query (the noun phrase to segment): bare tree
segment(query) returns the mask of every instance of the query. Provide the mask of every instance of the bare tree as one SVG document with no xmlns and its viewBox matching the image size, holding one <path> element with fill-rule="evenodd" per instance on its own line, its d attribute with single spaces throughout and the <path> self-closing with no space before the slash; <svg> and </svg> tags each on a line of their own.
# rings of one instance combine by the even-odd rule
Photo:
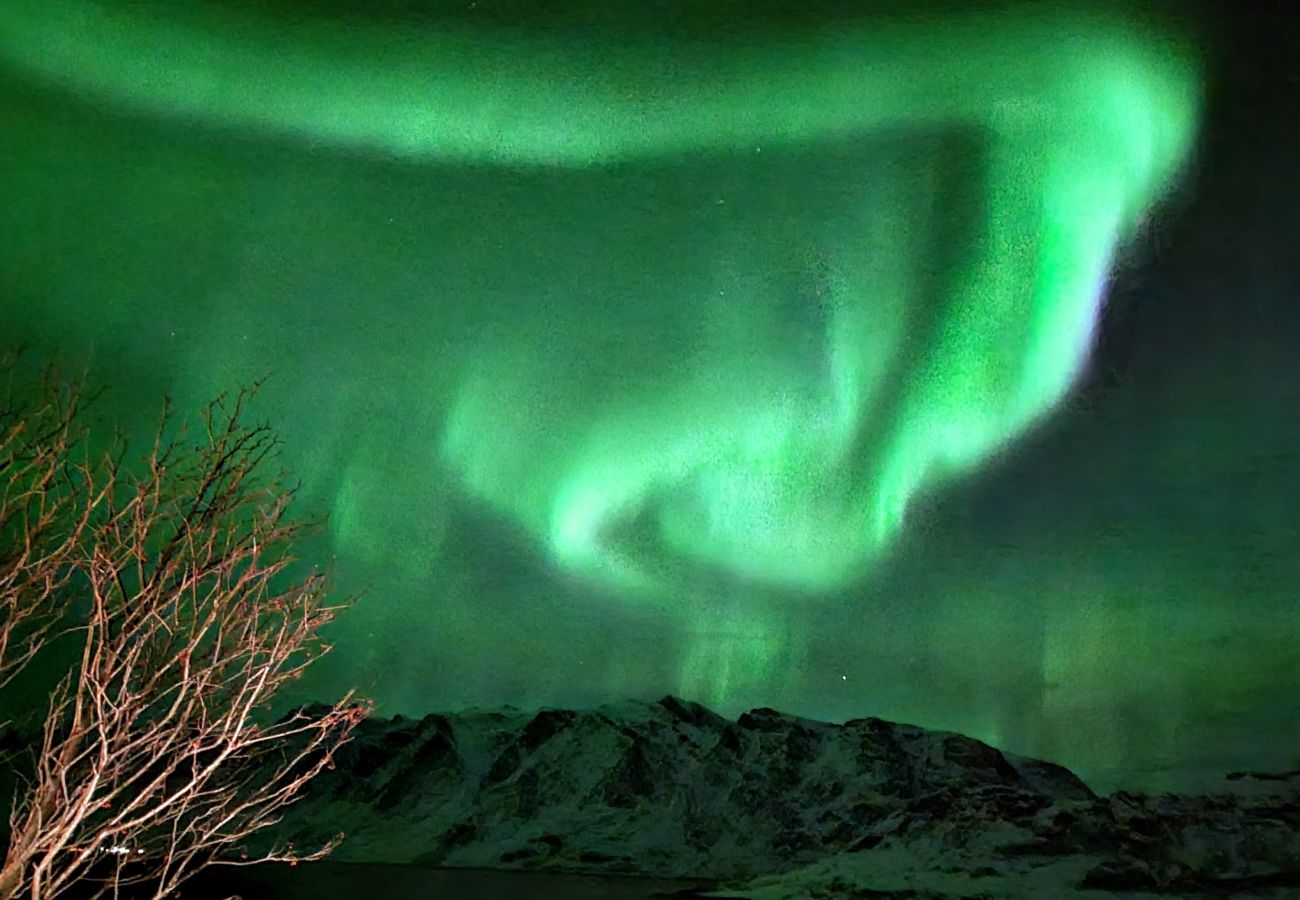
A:
<svg viewBox="0 0 1300 900">
<path fill-rule="evenodd" d="M 264 722 L 271 697 L 328 648 L 318 633 L 340 607 L 326 605 L 324 576 L 315 571 L 295 579 L 290 549 L 306 527 L 287 516 L 295 490 L 265 471 L 278 445 L 270 429 L 242 423 L 253 389 L 208 405 L 196 434 L 176 425 L 166 408 L 154 441 L 138 468 L 128 467 L 123 443 L 99 457 L 84 451 L 77 428 L 76 386 L 46 391 L 46 402 L 26 413 L 7 406 L 0 455 L 0 676 L 10 679 L 39 652 L 60 642 L 76 648 L 76 662 L 51 694 L 31 777 L 14 801 L 0 880 L 0 899 L 48 900 L 78 882 L 97 898 L 133 883 L 159 899 L 206 864 L 312 860 L 327 854 L 339 841 L 296 855 L 291 845 L 253 854 L 238 851 L 245 839 L 278 820 L 278 815 L 326 765 L 371 707 L 348 694 L 336 705 Z"/>
<path fill-rule="evenodd" d="M 10 355 L 1 363 L 9 378 L 0 405 L 0 689 L 4 688 L 41 651 L 66 610 L 67 584 L 74 554 L 82 547 L 90 515 L 103 499 L 103 494 L 93 494 L 93 485 L 79 484 L 73 471 L 83 435 L 77 424 L 81 392 L 78 384 L 60 380 L 48 369 L 37 402 L 23 406 L 15 397 L 12 381 L 18 358 Z"/>
</svg>

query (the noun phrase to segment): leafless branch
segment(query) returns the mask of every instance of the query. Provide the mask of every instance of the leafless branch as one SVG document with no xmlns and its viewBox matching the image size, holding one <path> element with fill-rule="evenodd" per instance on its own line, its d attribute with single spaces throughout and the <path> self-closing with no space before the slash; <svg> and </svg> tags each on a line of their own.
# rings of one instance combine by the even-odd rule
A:
<svg viewBox="0 0 1300 900">
<path fill-rule="evenodd" d="M 165 413 L 142 465 L 131 470 L 120 447 L 99 458 L 81 452 L 76 385 L 49 391 L 45 404 L 26 411 L 5 405 L 0 418 L 0 688 L 33 659 L 57 632 L 79 637 L 78 665 L 53 690 L 32 778 L 10 815 L 11 836 L 0 874 L 0 898 L 53 899 L 74 883 L 100 878 L 99 897 L 126 884 L 149 883 L 160 897 L 279 817 L 370 709 L 350 694 L 318 715 L 295 714 L 270 725 L 258 725 L 276 692 L 329 649 L 318 632 L 342 607 L 326 603 L 326 578 L 317 571 L 295 578 L 292 547 L 308 526 L 288 516 L 295 490 L 266 470 L 278 446 L 271 429 L 243 423 L 254 388 L 216 400 L 204 410 L 197 438 Z M 337 841 L 305 853 L 278 847 L 249 861 L 315 859 L 329 852 Z"/>
</svg>

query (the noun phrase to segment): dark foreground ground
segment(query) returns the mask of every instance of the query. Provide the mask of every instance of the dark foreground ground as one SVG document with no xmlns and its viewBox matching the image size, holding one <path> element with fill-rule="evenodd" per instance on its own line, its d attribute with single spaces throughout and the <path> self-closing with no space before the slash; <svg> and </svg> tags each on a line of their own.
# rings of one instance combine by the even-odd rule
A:
<svg viewBox="0 0 1300 900">
<path fill-rule="evenodd" d="M 355 863 L 322 862 L 291 868 L 282 865 L 231 868 L 217 867 L 200 874 L 182 889 L 181 900 L 222 900 L 235 894 L 243 900 L 451 900 L 634 900 L 664 896 L 708 885 L 698 880 L 664 880 L 648 878 L 420 867 L 416 866 Z"/>
</svg>

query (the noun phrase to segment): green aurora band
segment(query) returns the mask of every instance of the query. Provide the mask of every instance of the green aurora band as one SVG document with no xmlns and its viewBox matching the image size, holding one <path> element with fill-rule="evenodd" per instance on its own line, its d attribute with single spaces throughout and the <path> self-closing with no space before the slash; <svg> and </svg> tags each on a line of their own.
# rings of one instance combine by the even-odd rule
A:
<svg viewBox="0 0 1300 900">
<path fill-rule="evenodd" d="M 808 249 L 824 308 L 824 369 L 781 374 L 738 396 L 736 383 L 782 335 L 747 335 L 757 300 L 742 290 L 699 301 L 711 339 L 682 361 L 694 376 L 596 417 L 560 437 L 521 429 L 511 399 L 541 380 L 568 377 L 542 348 L 495 344 L 467 372 L 447 427 L 443 451 L 471 492 L 525 524 L 566 567 L 644 587 L 662 587 L 662 557 L 687 558 L 755 579 L 822 591 L 845 584 L 899 531 L 908 499 L 937 480 L 967 470 L 1054 405 L 1083 365 L 1113 253 L 1183 159 L 1193 134 L 1198 83 L 1189 59 L 1113 20 L 1072 19 L 1067 33 L 1051 17 L 883 25 L 820 34 L 794 46 L 648 47 L 490 39 L 481 33 L 400 35 L 380 28 L 324 27 L 307 37 L 269 21 L 252 28 L 214 14 L 197 21 L 84 2 L 44 1 L 6 6 L 0 36 L 5 59 L 44 80 L 135 108 L 435 160 L 578 167 L 703 150 L 741 150 L 855 133 L 966 127 L 978 133 L 984 158 L 984 218 L 942 298 L 941 324 L 923 343 L 907 329 L 908 312 L 919 300 L 927 208 L 941 202 L 923 173 L 898 172 L 901 188 L 855 186 L 871 214 L 862 234 Z"/>
<path fill-rule="evenodd" d="M 1184 165 L 1196 133 L 1201 79 L 1190 46 L 1137 16 L 1042 5 L 1015 13 L 877 18 L 802 32 L 686 40 L 651 31 L 634 40 L 595 40 L 583 31 L 490 28 L 464 22 L 289 21 L 244 10 L 76 0 L 22 0 L 0 4 L 0 62 L 31 83 L 133 116 L 264 136 L 423 166 L 495 171 L 529 185 L 558 180 L 549 205 L 505 209 L 496 244 L 528 257 L 509 235 L 553 217 L 572 235 L 535 254 L 536 276 L 501 286 L 481 271 L 461 284 L 483 287 L 462 303 L 482 310 L 478 327 L 451 332 L 432 359 L 404 357 L 410 393 L 387 402 L 431 438 L 426 457 L 402 464 L 446 471 L 467 494 L 526 531 L 560 569 L 657 609 L 695 608 L 696 625 L 676 678 L 680 693 L 725 703 L 734 677 L 769 674 L 788 641 L 784 619 L 760 606 L 700 603 L 726 583 L 810 596 L 857 584 L 900 533 L 909 501 L 974 468 L 1051 410 L 1083 370 L 1114 256 Z M 348 447 L 330 521 L 336 552 L 366 558 L 396 557 L 386 505 L 371 501 L 396 466 L 382 444 L 340 426 L 331 441 Z M 562 199 L 575 183 L 625 203 L 625 230 L 575 230 Z M 270 361 L 213 338 L 215 362 L 196 394 L 246 379 Z M 680 192 L 638 190 L 647 177 L 685 161 L 698 173 Z M 462 235 L 440 252 L 481 268 L 494 265 Z M 804 195 L 790 186 L 804 167 L 823 166 L 830 187 Z M 428 547 L 405 545 L 403 565 L 428 566 L 439 551 L 431 534 Z M 265 310 L 248 313 L 252 331 L 274 330 L 276 295 L 264 296 Z M 337 405 L 367 405 L 339 385 Z M 295 467 L 312 484 L 310 451 Z M 130 319 L 106 306 L 105 322 Z"/>
</svg>

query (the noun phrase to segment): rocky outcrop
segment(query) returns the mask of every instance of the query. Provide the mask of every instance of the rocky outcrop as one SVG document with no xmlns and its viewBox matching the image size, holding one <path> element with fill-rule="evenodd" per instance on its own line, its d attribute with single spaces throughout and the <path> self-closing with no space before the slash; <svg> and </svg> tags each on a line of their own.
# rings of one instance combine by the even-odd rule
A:
<svg viewBox="0 0 1300 900">
<path fill-rule="evenodd" d="M 756 708 L 732 722 L 697 704 L 667 696 L 656 703 L 628 702 L 587 711 L 547 710 L 531 714 L 511 709 L 367 721 L 280 825 L 278 836 L 303 846 L 342 831 L 349 836 L 334 857 L 342 860 L 638 873 L 723 879 L 734 896 L 877 896 L 869 891 L 916 890 L 928 879 L 930 895 L 1018 897 L 1020 884 L 1060 892 L 1235 893 L 1300 885 L 1300 804 L 1293 790 L 1265 796 L 1151 797 L 1120 793 L 1102 799 L 1064 767 L 1009 754 L 969 737 L 867 718 L 834 725 Z"/>
</svg>

